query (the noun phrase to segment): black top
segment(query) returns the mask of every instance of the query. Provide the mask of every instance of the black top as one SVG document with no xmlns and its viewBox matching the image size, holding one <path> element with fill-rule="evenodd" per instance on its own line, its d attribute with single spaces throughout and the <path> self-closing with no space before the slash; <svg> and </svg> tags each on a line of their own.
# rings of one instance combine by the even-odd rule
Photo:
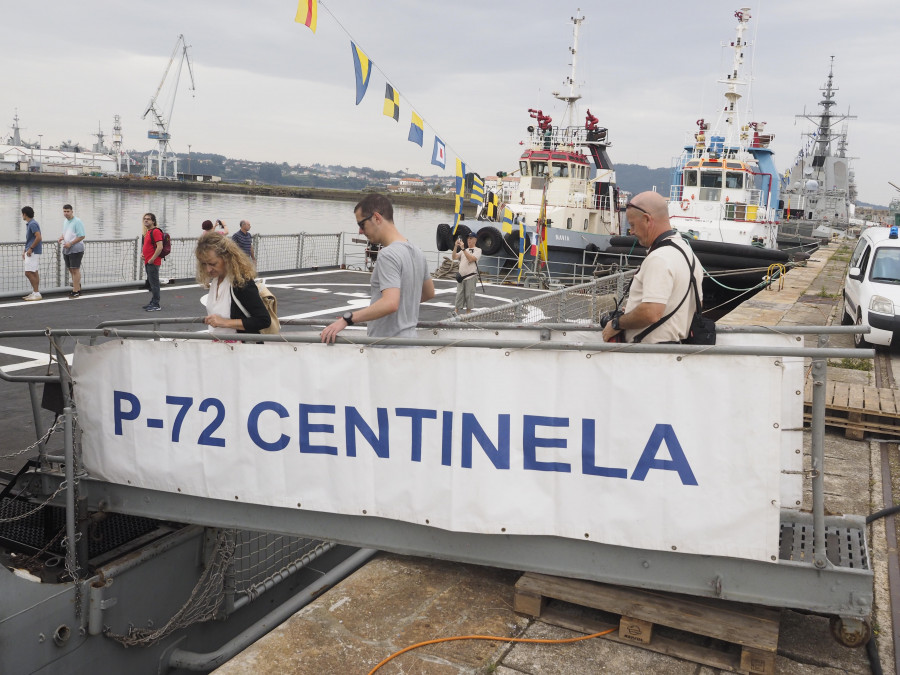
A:
<svg viewBox="0 0 900 675">
<path fill-rule="evenodd" d="M 232 285 L 234 296 L 231 301 L 230 319 L 243 319 L 244 330 L 237 329 L 237 333 L 259 334 L 261 330 L 270 326 L 271 318 L 261 298 L 255 280 L 250 280 L 242 286 Z M 246 316 L 234 300 L 234 297 L 238 299 L 251 316 Z"/>
</svg>

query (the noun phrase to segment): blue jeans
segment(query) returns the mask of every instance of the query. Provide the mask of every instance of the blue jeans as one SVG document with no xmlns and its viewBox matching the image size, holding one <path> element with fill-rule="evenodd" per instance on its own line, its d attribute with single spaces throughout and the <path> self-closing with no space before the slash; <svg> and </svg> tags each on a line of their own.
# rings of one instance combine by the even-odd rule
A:
<svg viewBox="0 0 900 675">
<path fill-rule="evenodd" d="M 149 304 L 159 307 L 160 300 L 159 266 L 155 264 L 145 264 L 145 268 L 147 280 L 151 293 L 151 300 Z"/>
</svg>

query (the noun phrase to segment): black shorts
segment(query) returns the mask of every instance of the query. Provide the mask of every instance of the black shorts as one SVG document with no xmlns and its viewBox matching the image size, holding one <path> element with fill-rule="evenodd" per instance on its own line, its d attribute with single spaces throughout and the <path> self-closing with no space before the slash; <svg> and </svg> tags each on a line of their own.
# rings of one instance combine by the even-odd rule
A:
<svg viewBox="0 0 900 675">
<path fill-rule="evenodd" d="M 84 253 L 83 251 L 78 253 L 72 253 L 64 254 L 65 265 L 69 269 L 78 269 L 81 267 L 81 263 Z"/>
</svg>

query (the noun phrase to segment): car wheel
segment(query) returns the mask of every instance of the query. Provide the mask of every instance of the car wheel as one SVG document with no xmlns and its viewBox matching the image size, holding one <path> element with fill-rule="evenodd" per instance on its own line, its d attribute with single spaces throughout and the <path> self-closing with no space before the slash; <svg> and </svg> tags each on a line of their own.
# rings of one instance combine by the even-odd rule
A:
<svg viewBox="0 0 900 675">
<path fill-rule="evenodd" d="M 868 342 L 866 340 L 864 334 L 860 333 L 854 333 L 854 343 L 857 348 L 867 348 L 873 346 Z M 863 324 L 861 314 L 861 312 L 857 312 L 857 317 L 855 323 L 856 326 L 862 326 Z"/>
<path fill-rule="evenodd" d="M 842 305 L 841 324 L 846 326 L 854 323 L 852 318 L 847 309 L 847 304 L 846 297 L 844 297 Z"/>
</svg>

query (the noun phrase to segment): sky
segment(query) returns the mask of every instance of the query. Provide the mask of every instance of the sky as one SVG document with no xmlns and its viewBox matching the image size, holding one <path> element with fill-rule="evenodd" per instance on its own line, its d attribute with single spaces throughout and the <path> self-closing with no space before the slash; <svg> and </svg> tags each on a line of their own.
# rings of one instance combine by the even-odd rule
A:
<svg viewBox="0 0 900 675">
<path fill-rule="evenodd" d="M 316 33 L 295 22 L 296 0 L 174 0 L 7 2 L 3 23 L 10 38 L 0 41 L 0 136 L 6 137 L 17 113 L 23 139 L 54 146 L 67 139 L 89 147 L 99 126 L 110 137 L 114 114 L 121 115 L 125 148 L 148 151 L 155 143 L 145 137 L 151 123 L 141 118 L 162 79 L 179 34 L 190 45 L 195 91 L 185 65 L 176 90 L 169 128 L 175 153 L 212 152 L 235 158 L 293 164 L 340 164 L 426 175 L 452 175 L 456 156 L 483 176 L 516 169 L 532 107 L 560 121 L 564 105 L 552 97 L 571 73 L 572 16 L 582 13 L 576 75 L 582 118 L 587 107 L 610 132 L 612 162 L 669 168 L 700 117 L 713 122 L 724 104 L 724 85 L 716 82 L 730 70 L 735 10 L 749 6 L 752 18 L 745 36 L 752 43 L 744 65 L 753 81 L 745 96 L 751 120 L 766 121 L 779 171 L 789 168 L 813 126 L 796 115 L 821 111 L 818 102 L 834 55 L 835 111 L 858 116 L 849 122 L 849 150 L 862 202 L 888 205 L 900 183 L 898 138 L 900 19 L 895 0 L 759 0 L 743 3 L 718 0 L 545 1 L 320 0 Z M 365 98 L 356 106 L 351 38 L 376 64 Z M 385 85 L 388 81 L 401 95 L 399 123 L 382 115 Z M 407 141 L 411 109 L 425 120 L 424 148 Z M 445 172 L 430 163 L 435 134 L 447 144 L 448 163 Z M 177 58 L 156 103 L 168 118 Z"/>
</svg>

